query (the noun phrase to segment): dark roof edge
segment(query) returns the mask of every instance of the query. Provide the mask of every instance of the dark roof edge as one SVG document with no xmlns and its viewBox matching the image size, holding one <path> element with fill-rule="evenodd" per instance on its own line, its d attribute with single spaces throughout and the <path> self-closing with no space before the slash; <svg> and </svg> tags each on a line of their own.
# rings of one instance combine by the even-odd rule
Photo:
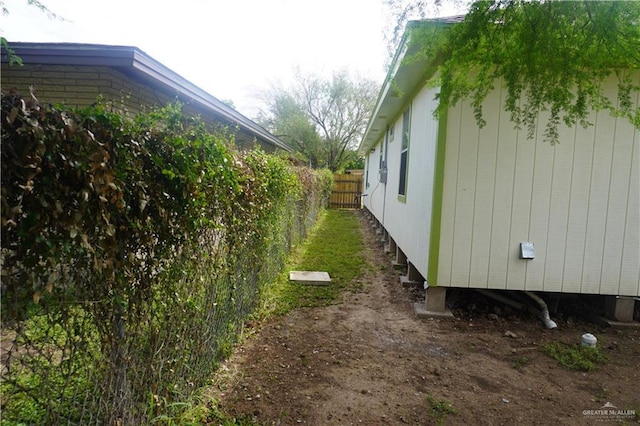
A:
<svg viewBox="0 0 640 426">
<path fill-rule="evenodd" d="M 216 113 L 226 120 L 236 125 L 247 132 L 289 152 L 294 151 L 289 146 L 256 123 L 202 89 L 187 80 L 136 47 L 108 45 L 75 43 L 51 43 L 9 42 L 9 46 L 26 63 L 73 65 L 122 67 L 129 68 L 146 76 L 190 98 Z M 6 62 L 7 58 L 2 54 L 2 62 Z"/>
<path fill-rule="evenodd" d="M 405 28 L 388 68 L 387 73 L 377 97 L 375 105 L 361 141 L 358 147 L 358 151 L 362 154 L 372 145 L 366 143 L 366 137 L 374 124 L 375 117 L 377 116 L 386 96 L 392 85 L 392 83 L 398 72 L 403 66 L 403 61 L 409 49 L 409 47 L 412 31 L 417 28 L 434 25 L 440 27 L 447 27 L 464 21 L 466 15 L 455 15 L 447 17 L 424 19 L 410 20 L 406 23 Z"/>
</svg>

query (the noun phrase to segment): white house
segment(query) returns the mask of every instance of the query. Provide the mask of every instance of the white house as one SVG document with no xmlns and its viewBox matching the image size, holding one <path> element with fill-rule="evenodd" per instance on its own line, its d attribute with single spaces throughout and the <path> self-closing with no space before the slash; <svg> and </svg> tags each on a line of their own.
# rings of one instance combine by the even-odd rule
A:
<svg viewBox="0 0 640 426">
<path fill-rule="evenodd" d="M 607 295 L 611 315 L 621 321 L 632 321 L 635 300 L 640 294 L 640 131 L 625 118 L 615 118 L 607 111 L 592 113 L 590 127 L 560 127 L 560 143 L 553 145 L 543 140 L 544 119 L 537 137 L 528 139 L 525 131 L 517 131 L 503 107 L 505 97 L 499 81 L 485 102 L 484 111 L 487 124 L 479 129 L 468 102 L 460 101 L 439 120 L 433 116 L 438 88 L 428 84 L 434 77 L 435 69 L 425 60 L 403 61 L 418 48 L 410 43 L 410 25 L 381 90 L 359 150 L 365 157 L 365 187 L 364 208 L 382 232 L 398 262 L 408 264 L 407 280 L 426 282 L 426 311 L 443 313 L 447 288 L 470 288 L 475 289 L 523 291 L 538 301 L 561 293 Z M 607 89 L 611 99 L 616 99 L 616 86 L 613 78 Z M 427 21 L 414 21 L 413 25 L 433 25 Z M 640 72 L 635 71 L 635 83 L 640 82 Z"/>
</svg>

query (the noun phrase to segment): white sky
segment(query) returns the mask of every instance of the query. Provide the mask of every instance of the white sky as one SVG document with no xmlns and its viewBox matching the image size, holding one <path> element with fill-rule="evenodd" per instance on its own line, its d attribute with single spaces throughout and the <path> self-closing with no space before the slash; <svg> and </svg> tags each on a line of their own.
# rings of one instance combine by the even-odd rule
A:
<svg viewBox="0 0 640 426">
<path fill-rule="evenodd" d="M 35 7 L 27 5 L 27 0 L 5 0 L 4 5 L 10 13 L 1 17 L 0 32 L 9 41 L 52 42 L 69 42 L 135 46 L 174 71 L 219 99 L 232 100 L 239 111 L 250 117 L 255 116 L 256 94 L 274 81 L 281 81 L 286 85 L 296 66 L 303 70 L 329 74 L 337 69 L 346 68 L 361 75 L 381 82 L 386 74 L 384 67 L 386 56 L 383 28 L 388 24 L 382 0 L 92 0 L 40 0 L 52 11 L 66 20 L 51 19 Z"/>
</svg>

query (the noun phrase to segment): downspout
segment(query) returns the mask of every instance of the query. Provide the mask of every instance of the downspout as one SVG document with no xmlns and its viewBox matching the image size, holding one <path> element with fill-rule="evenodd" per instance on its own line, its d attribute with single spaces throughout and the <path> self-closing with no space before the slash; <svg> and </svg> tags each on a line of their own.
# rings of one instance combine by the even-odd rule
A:
<svg viewBox="0 0 640 426">
<path fill-rule="evenodd" d="M 531 306 L 527 307 L 530 312 L 535 313 L 540 317 L 545 325 L 549 329 L 553 329 L 557 328 L 557 324 L 552 320 L 550 318 L 549 311 L 547 306 L 543 299 L 538 296 L 534 293 L 525 290 L 524 293 L 535 301 L 540 306 L 540 312 Z M 525 311 L 527 308 L 526 304 L 522 303 L 488 290 L 480 289 L 474 289 L 476 292 L 493 299 L 501 302 L 519 311 Z"/>
<path fill-rule="evenodd" d="M 553 329 L 557 328 L 557 324 L 552 320 L 550 318 L 549 311 L 547 306 L 543 299 L 533 293 L 529 291 L 524 291 L 524 293 L 537 302 L 541 309 L 541 312 L 539 312 L 539 316 L 547 328 L 548 329 Z"/>
</svg>

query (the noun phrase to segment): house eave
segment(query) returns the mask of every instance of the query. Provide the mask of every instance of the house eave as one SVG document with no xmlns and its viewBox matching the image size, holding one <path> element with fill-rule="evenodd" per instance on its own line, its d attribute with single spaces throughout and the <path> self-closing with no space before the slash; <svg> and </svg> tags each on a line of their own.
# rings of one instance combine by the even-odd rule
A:
<svg viewBox="0 0 640 426">
<path fill-rule="evenodd" d="M 169 93 L 176 93 L 199 104 L 204 108 L 210 110 L 221 119 L 258 139 L 290 153 L 294 150 L 262 127 L 157 61 L 136 47 L 72 43 L 34 43 L 10 42 L 10 46 L 25 64 L 69 65 L 90 66 L 102 66 L 111 67 L 135 78 L 143 80 L 146 84 L 160 88 Z M 6 62 L 7 58 L 3 54 L 1 62 Z"/>
<path fill-rule="evenodd" d="M 453 17 L 431 20 L 410 21 L 407 25 L 398 49 L 395 55 L 378 97 L 373 113 L 370 118 L 358 149 L 359 154 L 364 155 L 372 149 L 377 143 L 383 139 L 387 129 L 401 113 L 415 91 L 433 77 L 437 68 L 434 64 L 437 58 L 427 58 L 423 55 L 419 55 L 421 47 L 418 43 L 412 43 L 411 37 L 412 29 L 426 25 L 448 26 L 459 22 L 463 19 L 462 15 Z"/>
</svg>

